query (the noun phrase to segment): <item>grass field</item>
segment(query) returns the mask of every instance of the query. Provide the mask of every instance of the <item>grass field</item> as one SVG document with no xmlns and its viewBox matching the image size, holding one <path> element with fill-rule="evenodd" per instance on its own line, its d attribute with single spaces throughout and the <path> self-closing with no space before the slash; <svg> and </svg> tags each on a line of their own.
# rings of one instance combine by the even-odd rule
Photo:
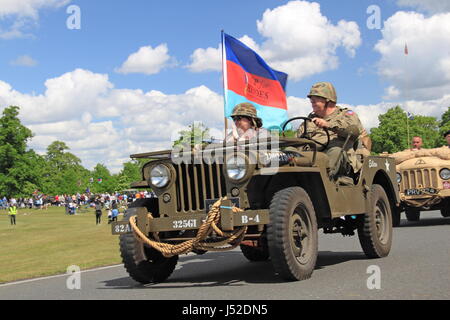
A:
<svg viewBox="0 0 450 320">
<path fill-rule="evenodd" d="M 65 207 L 53 207 L 46 210 L 22 209 L 18 211 L 16 226 L 11 226 L 9 217 L 6 211 L 0 211 L 0 283 L 43 276 L 66 273 L 68 267 L 74 265 L 79 266 L 82 270 L 102 266 L 117 264 L 121 262 L 118 243 L 118 236 L 111 236 L 111 227 L 107 222 L 107 217 L 105 209 L 103 212 L 101 225 L 95 225 L 95 212 L 91 208 L 86 212 L 70 216 L 65 214 Z"/>
</svg>

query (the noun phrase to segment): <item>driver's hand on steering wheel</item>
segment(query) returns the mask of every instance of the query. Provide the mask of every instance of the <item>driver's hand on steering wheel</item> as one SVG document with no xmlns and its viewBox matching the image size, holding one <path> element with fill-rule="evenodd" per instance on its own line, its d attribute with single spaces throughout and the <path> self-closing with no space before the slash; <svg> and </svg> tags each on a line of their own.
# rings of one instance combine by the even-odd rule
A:
<svg viewBox="0 0 450 320">
<path fill-rule="evenodd" d="M 313 121 L 317 127 L 321 128 L 325 128 L 325 129 L 329 128 L 329 123 L 325 120 L 321 118 L 317 118 L 317 117 L 312 119 L 312 123 Z"/>
</svg>

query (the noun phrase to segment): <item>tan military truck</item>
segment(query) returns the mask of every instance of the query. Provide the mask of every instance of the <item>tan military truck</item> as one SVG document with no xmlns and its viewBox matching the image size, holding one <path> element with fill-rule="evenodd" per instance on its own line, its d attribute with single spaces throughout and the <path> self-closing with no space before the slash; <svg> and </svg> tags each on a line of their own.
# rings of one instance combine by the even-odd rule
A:
<svg viewBox="0 0 450 320">
<path fill-rule="evenodd" d="M 362 249 L 368 258 L 379 258 L 389 255 L 392 242 L 392 211 L 399 203 L 394 159 L 374 156 L 365 158 L 361 170 L 352 177 L 354 184 L 342 185 L 329 178 L 328 157 L 320 151 L 328 145 L 319 144 L 304 135 L 299 138 L 271 138 L 264 140 L 238 142 L 233 144 L 211 144 L 196 152 L 173 150 L 132 155 L 134 159 L 148 158 L 149 162 L 142 168 L 142 180 L 133 184 L 132 188 L 152 188 L 158 198 L 136 200 L 128 209 L 123 220 L 112 224 L 112 233 L 120 236 L 120 250 L 125 268 L 133 279 L 142 283 L 161 282 L 167 279 L 175 269 L 179 255 L 191 252 L 203 254 L 209 251 L 224 251 L 239 247 L 246 258 L 251 261 L 264 261 L 270 259 L 276 273 L 284 280 L 302 280 L 310 277 L 315 267 L 318 254 L 318 232 L 321 228 L 325 234 L 339 233 L 345 236 L 353 236 L 357 232 Z M 347 141 L 353 145 L 356 135 L 350 130 Z"/>
<path fill-rule="evenodd" d="M 413 151 L 409 150 L 391 155 L 396 159 L 397 179 L 399 186 L 401 204 L 394 214 L 394 227 L 400 224 L 400 212 L 405 211 L 406 217 L 408 221 L 419 221 L 421 212 L 435 210 L 440 210 L 443 217 L 450 217 L 450 149 L 447 147 L 434 149 L 424 149 Z"/>
</svg>

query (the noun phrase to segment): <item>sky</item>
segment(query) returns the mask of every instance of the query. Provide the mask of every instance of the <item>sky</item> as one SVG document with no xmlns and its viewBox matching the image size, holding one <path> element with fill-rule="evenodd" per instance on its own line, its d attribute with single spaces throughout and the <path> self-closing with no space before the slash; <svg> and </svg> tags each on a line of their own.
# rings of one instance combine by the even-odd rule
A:
<svg viewBox="0 0 450 320">
<path fill-rule="evenodd" d="M 11 105 L 20 106 L 20 120 L 35 133 L 28 146 L 42 154 L 54 140 L 64 141 L 87 169 L 91 169 L 98 163 L 104 164 L 113 172 L 118 172 L 131 154 L 170 148 L 179 131 L 196 121 L 204 123 L 215 137 L 223 136 L 224 121 L 220 42 L 221 30 L 239 39 L 257 52 L 272 68 L 288 73 L 287 97 L 290 117 L 307 116 L 312 108 L 306 96 L 314 82 L 329 81 L 335 85 L 338 95 L 338 104 L 355 110 L 367 130 L 378 126 L 378 116 L 398 104 L 411 113 L 440 118 L 450 105 L 450 1 L 426 0 L 325 0 L 321 1 L 241 0 L 164 0 L 0 0 L 0 111 Z"/>
</svg>

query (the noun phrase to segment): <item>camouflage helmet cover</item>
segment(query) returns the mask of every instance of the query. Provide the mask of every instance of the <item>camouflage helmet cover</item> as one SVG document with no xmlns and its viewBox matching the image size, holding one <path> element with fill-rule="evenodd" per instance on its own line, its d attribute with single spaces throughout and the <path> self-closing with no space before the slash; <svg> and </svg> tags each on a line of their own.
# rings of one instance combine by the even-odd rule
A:
<svg viewBox="0 0 450 320">
<path fill-rule="evenodd" d="M 234 108 L 231 117 L 239 116 L 243 116 L 251 118 L 255 120 L 256 122 L 256 127 L 260 128 L 261 126 L 262 128 L 262 122 L 261 118 L 257 117 L 257 112 L 256 108 L 250 103 L 247 102 L 236 105 Z"/>
<path fill-rule="evenodd" d="M 334 87 L 331 83 L 327 82 L 321 82 L 314 84 L 308 96 L 308 98 L 312 98 L 310 97 L 315 96 L 321 97 L 327 100 L 327 102 L 331 101 L 332 102 L 337 103 L 337 96 L 336 91 Z"/>
</svg>

